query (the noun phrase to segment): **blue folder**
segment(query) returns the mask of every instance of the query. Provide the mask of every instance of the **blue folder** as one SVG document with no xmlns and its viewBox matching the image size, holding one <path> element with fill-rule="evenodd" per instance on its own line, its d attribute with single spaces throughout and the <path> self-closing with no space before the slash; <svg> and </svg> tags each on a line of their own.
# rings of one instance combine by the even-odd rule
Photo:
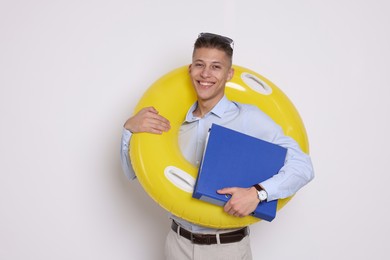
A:
<svg viewBox="0 0 390 260">
<path fill-rule="evenodd" d="M 267 179 L 278 173 L 283 166 L 286 157 L 287 149 L 272 143 L 241 133 L 219 125 L 213 124 L 210 130 L 207 143 L 202 160 L 193 194 L 193 197 L 204 201 L 223 206 L 231 197 L 219 194 L 218 195 L 217 190 L 228 187 L 250 187 Z M 276 217 L 277 200 L 260 203 L 252 215 L 267 221 L 271 221 Z"/>
</svg>

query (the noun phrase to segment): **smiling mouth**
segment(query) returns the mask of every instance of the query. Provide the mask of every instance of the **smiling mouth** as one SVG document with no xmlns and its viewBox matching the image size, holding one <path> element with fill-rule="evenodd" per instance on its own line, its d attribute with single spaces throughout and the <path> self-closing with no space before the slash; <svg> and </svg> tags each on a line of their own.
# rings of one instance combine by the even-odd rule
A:
<svg viewBox="0 0 390 260">
<path fill-rule="evenodd" d="M 210 82 L 198 81 L 198 84 L 202 87 L 203 87 L 207 88 L 212 86 L 216 83 L 213 82 Z"/>
</svg>

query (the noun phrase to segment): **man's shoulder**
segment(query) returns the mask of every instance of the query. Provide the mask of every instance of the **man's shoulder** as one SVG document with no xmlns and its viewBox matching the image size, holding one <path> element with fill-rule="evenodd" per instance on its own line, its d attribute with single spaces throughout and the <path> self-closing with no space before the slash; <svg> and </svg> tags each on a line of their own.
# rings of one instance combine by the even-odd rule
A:
<svg viewBox="0 0 390 260">
<path fill-rule="evenodd" d="M 267 123 L 274 123 L 270 116 L 260 109 L 258 106 L 250 104 L 233 101 L 234 104 L 238 107 L 240 116 L 243 120 L 262 124 Z"/>
<path fill-rule="evenodd" d="M 261 109 L 256 106 L 251 104 L 243 103 L 235 101 L 231 101 L 240 109 L 241 112 L 250 113 L 264 113 Z"/>
</svg>

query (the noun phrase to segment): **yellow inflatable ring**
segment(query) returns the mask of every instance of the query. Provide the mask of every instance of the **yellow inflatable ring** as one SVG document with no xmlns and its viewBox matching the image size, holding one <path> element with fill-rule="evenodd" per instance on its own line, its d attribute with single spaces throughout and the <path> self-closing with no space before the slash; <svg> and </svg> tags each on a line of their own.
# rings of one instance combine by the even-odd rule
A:
<svg viewBox="0 0 390 260">
<path fill-rule="evenodd" d="M 159 135 L 144 133 L 133 135 L 131 141 L 130 157 L 138 179 L 145 190 L 158 204 L 173 214 L 193 223 L 214 228 L 235 228 L 250 225 L 260 220 L 251 216 L 239 218 L 228 215 L 224 212 L 222 207 L 214 205 L 192 198 L 192 190 L 197 174 L 197 169 L 186 160 L 181 153 L 178 142 L 178 133 L 181 125 L 189 108 L 196 100 L 196 95 L 193 89 L 188 72 L 188 66 L 184 66 L 170 72 L 159 79 L 147 90 L 135 108 L 135 113 L 145 107 L 152 106 L 158 109 L 159 113 L 170 120 L 171 128 L 169 132 Z M 304 152 L 308 153 L 308 142 L 306 132 L 302 121 L 294 106 L 283 92 L 271 82 L 255 72 L 245 68 L 234 65 L 235 73 L 233 79 L 226 84 L 226 96 L 231 100 L 256 105 L 282 127 L 285 133 L 297 141 Z M 282 208 L 292 197 L 278 201 L 278 210 Z"/>
</svg>

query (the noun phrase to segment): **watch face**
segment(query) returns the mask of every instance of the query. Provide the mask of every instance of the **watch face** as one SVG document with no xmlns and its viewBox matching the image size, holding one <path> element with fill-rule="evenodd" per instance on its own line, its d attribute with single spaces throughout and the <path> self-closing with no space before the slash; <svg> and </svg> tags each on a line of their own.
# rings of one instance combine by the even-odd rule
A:
<svg viewBox="0 0 390 260">
<path fill-rule="evenodd" d="M 267 194 L 265 190 L 262 190 L 258 192 L 258 196 L 261 201 L 263 201 L 267 199 Z"/>
</svg>

